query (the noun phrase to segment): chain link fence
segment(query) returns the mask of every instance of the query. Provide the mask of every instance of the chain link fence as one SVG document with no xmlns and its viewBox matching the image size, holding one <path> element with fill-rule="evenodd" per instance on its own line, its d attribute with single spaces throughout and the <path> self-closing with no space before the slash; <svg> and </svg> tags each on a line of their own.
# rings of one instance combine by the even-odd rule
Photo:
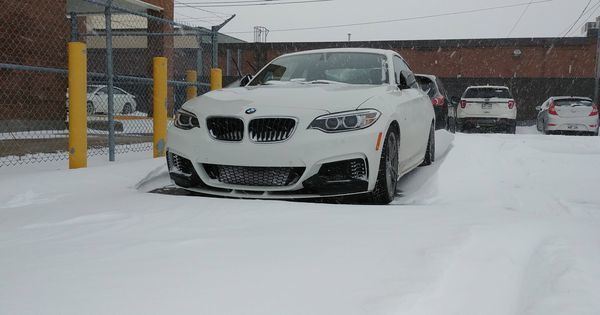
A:
<svg viewBox="0 0 600 315">
<path fill-rule="evenodd" d="M 109 0 L 82 0 L 54 1 L 23 0 L 10 2 L 0 15 L 0 167 L 68 159 L 69 95 L 67 85 L 67 42 L 72 41 L 84 42 L 87 46 L 87 118 L 88 156 L 105 156 L 113 162 L 116 155 L 130 152 L 151 151 L 153 146 L 153 87 L 153 57 L 166 57 L 168 61 L 168 88 L 167 111 L 169 118 L 186 100 L 186 88 L 196 86 L 199 95 L 209 90 L 209 70 L 217 61 L 211 55 L 218 38 L 213 30 L 174 23 L 169 13 L 145 2 L 134 5 L 122 6 Z M 199 79 L 195 82 L 186 82 L 186 73 L 195 70 Z"/>
</svg>

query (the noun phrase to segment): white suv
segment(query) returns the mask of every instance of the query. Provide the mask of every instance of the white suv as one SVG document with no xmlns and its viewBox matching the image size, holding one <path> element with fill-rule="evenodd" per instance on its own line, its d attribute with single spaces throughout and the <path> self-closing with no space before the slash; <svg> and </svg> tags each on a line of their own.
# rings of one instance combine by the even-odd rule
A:
<svg viewBox="0 0 600 315">
<path fill-rule="evenodd" d="M 457 130 L 462 131 L 473 128 L 478 128 L 501 129 L 509 133 L 515 134 L 516 128 L 517 106 L 508 87 L 500 86 L 470 86 L 464 93 L 457 108 Z"/>
</svg>

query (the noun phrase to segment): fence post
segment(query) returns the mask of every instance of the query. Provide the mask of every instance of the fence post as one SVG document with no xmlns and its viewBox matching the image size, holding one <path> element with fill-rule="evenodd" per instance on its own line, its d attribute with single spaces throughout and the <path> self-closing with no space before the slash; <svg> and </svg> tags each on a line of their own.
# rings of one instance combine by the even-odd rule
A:
<svg viewBox="0 0 600 315">
<path fill-rule="evenodd" d="M 69 15 L 70 19 L 71 33 L 71 42 L 75 42 L 78 41 L 78 23 L 77 14 L 74 12 L 70 12 Z"/>
<path fill-rule="evenodd" d="M 202 43 L 203 45 L 202 33 L 198 31 L 197 38 L 198 44 L 198 48 L 196 58 L 196 67 L 197 75 L 203 78 L 204 74 L 203 50 Z M 197 88 L 200 88 L 199 82 L 198 81 Z"/>
<path fill-rule="evenodd" d="M 166 106 L 167 98 L 167 58 L 163 57 L 155 57 L 153 60 L 153 127 L 153 154 L 154 158 L 165 156 L 167 129 L 167 110 Z"/>
<path fill-rule="evenodd" d="M 87 167 L 87 68 L 86 45 L 80 42 L 68 42 L 68 77 L 69 109 L 69 168 L 72 169 Z"/>
<path fill-rule="evenodd" d="M 107 0 L 104 15 L 105 13 L 106 43 L 106 63 L 107 71 L 106 69 L 107 81 L 107 106 L 108 111 L 107 115 L 108 121 L 108 134 L 109 156 L 109 161 L 115 161 L 115 133 L 114 110 L 114 83 L 112 37 L 112 0 Z"/>
<path fill-rule="evenodd" d="M 227 48 L 229 49 L 226 49 L 226 76 L 231 76 L 231 49 Z"/>
<path fill-rule="evenodd" d="M 219 68 L 213 68 L 212 70 L 211 68 L 210 79 L 210 86 L 211 90 L 217 90 L 222 89 L 222 70 Z"/>
<path fill-rule="evenodd" d="M 217 68 L 218 66 L 218 33 L 219 27 L 217 26 L 213 26 L 211 30 L 211 46 L 212 50 L 211 55 L 211 64 L 212 68 Z"/>
<path fill-rule="evenodd" d="M 198 79 L 197 72 L 193 70 L 188 70 L 186 73 L 186 81 L 191 84 L 187 86 L 186 93 L 186 99 L 189 100 L 195 98 L 198 94 L 197 81 Z"/>
</svg>

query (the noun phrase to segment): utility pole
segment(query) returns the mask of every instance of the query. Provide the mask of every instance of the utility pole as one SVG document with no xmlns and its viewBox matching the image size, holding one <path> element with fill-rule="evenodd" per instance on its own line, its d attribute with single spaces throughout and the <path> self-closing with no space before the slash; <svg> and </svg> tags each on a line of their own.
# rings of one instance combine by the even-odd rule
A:
<svg viewBox="0 0 600 315">
<path fill-rule="evenodd" d="M 596 37 L 597 43 L 596 50 L 596 62 L 594 92 L 594 99 L 593 99 L 595 104 L 598 104 L 599 100 L 600 80 L 600 22 L 599 24 L 597 20 L 596 25 L 596 33 L 597 31 Z"/>
<path fill-rule="evenodd" d="M 213 26 L 211 28 L 211 33 L 212 55 L 212 67 L 214 68 L 218 68 L 218 32 L 237 15 L 234 14 L 229 18 L 219 25 Z"/>
</svg>

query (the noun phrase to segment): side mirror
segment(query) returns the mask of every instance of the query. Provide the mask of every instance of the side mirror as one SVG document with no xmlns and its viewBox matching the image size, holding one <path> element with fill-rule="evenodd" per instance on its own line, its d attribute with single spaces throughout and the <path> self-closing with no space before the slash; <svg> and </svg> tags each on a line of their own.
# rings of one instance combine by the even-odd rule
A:
<svg viewBox="0 0 600 315">
<path fill-rule="evenodd" d="M 253 76 L 249 74 L 245 75 L 240 81 L 240 86 L 243 87 L 245 86 L 252 80 Z"/>
<path fill-rule="evenodd" d="M 398 87 L 400 90 L 404 90 L 412 88 L 408 85 L 406 78 L 403 78 L 405 77 L 401 75 L 399 78 L 399 82 Z"/>
<path fill-rule="evenodd" d="M 460 98 L 456 96 L 452 96 L 450 102 L 452 106 L 457 106 L 460 102 L 461 99 Z"/>
<path fill-rule="evenodd" d="M 541 111 L 541 106 L 537 106 L 534 108 L 538 111 Z"/>
</svg>

